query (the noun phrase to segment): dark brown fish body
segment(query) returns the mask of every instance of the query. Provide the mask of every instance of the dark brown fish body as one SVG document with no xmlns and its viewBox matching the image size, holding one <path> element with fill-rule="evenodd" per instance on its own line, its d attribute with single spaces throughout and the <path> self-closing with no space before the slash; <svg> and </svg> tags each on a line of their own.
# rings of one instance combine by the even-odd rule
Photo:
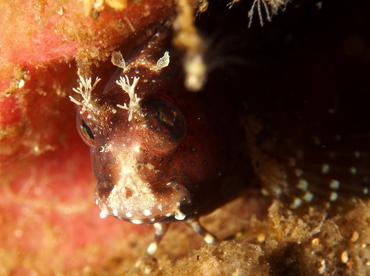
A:
<svg viewBox="0 0 370 276">
<path fill-rule="evenodd" d="M 94 91 L 91 96 L 92 107 L 78 113 L 82 139 L 90 141 L 93 169 L 98 182 L 96 189 L 96 202 L 102 211 L 101 216 L 111 215 L 123 220 L 138 224 L 183 220 L 209 212 L 235 197 L 240 182 L 229 180 L 231 169 L 235 167 L 243 147 L 243 131 L 236 111 L 231 108 L 227 95 L 212 91 L 207 88 L 199 93 L 190 93 L 184 87 L 181 58 L 178 52 L 170 47 L 170 28 L 161 26 L 158 30 L 126 57 L 126 64 L 117 70 L 102 92 Z"/>
<path fill-rule="evenodd" d="M 355 205 L 360 199 L 369 199 L 370 175 L 370 111 L 365 104 L 370 102 L 370 97 L 361 88 L 353 91 L 348 86 L 347 80 L 330 83 L 331 90 L 319 92 L 326 87 L 315 88 L 309 81 L 316 76 L 311 76 L 303 71 L 301 76 L 292 75 L 291 84 L 284 83 L 285 79 L 276 82 L 276 90 L 261 95 L 255 96 L 249 102 L 245 123 L 248 137 L 248 148 L 256 174 L 263 187 L 262 192 L 278 199 L 289 209 L 301 212 L 310 207 L 325 209 L 331 214 L 346 210 Z M 296 93 L 292 93 L 291 87 L 297 87 Z M 348 78 L 355 77 L 348 74 Z M 251 104 L 258 103 L 257 107 Z"/>
</svg>

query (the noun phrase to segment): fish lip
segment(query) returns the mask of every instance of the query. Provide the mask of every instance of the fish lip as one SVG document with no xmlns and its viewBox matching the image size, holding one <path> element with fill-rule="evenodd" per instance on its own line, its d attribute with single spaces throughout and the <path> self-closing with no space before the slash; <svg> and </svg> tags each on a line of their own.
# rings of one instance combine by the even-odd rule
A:
<svg viewBox="0 0 370 276">
<path fill-rule="evenodd" d="M 96 203 L 101 210 L 101 217 L 112 216 L 125 221 L 131 222 L 135 224 L 148 224 L 163 221 L 171 222 L 172 221 L 183 220 L 188 216 L 181 211 L 182 205 L 190 204 L 191 200 L 190 194 L 184 185 L 177 182 L 173 180 L 163 182 L 151 183 L 145 191 L 128 191 L 128 187 L 115 185 L 109 182 L 103 181 L 99 181 L 95 191 L 95 195 Z"/>
</svg>

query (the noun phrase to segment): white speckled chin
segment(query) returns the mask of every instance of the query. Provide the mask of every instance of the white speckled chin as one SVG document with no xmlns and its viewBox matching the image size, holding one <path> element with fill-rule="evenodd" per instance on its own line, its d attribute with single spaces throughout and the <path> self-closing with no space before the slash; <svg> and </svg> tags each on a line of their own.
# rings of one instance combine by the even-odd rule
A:
<svg viewBox="0 0 370 276">
<path fill-rule="evenodd" d="M 113 178 L 116 182 L 110 192 L 103 193 L 99 193 L 99 187 L 105 187 L 110 185 L 104 185 L 104 179 L 100 182 L 95 193 L 97 205 L 101 208 L 103 214 L 109 215 L 138 224 L 139 223 L 153 223 L 162 219 L 172 217 L 177 220 L 183 220 L 186 216 L 180 210 L 181 205 L 189 200 L 189 193 L 183 185 L 175 181 L 163 181 L 163 185 L 157 182 L 153 185 L 143 180 L 137 170 L 137 161 L 136 156 L 130 150 L 131 154 L 123 153 L 116 155 L 116 161 L 120 166 L 120 170 Z M 137 147 L 137 144 L 133 144 L 132 147 Z"/>
<path fill-rule="evenodd" d="M 127 196 L 127 186 L 132 184 L 129 177 L 125 186 L 115 185 L 107 198 L 101 198 L 97 197 L 98 206 L 101 208 L 101 218 L 105 217 L 109 215 L 116 217 L 120 219 L 129 221 L 136 224 L 149 223 L 153 223 L 163 218 L 173 217 L 177 220 L 184 220 L 187 216 L 180 211 L 181 206 L 180 202 L 185 202 L 182 200 L 188 196 L 187 190 L 181 185 L 176 184 L 176 189 L 174 189 L 168 194 L 159 198 L 157 193 L 151 189 L 143 189 L 141 193 L 134 191 L 131 196 Z"/>
</svg>

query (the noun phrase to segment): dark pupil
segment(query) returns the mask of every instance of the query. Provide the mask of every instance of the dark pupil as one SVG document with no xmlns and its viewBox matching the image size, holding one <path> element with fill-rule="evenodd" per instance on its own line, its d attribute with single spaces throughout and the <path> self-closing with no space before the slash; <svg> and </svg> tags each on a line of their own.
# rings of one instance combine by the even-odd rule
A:
<svg viewBox="0 0 370 276">
<path fill-rule="evenodd" d="M 82 120 L 82 124 L 81 127 L 83 134 L 90 138 L 90 139 L 94 139 L 94 136 L 91 130 L 87 125 L 84 120 Z"/>
</svg>

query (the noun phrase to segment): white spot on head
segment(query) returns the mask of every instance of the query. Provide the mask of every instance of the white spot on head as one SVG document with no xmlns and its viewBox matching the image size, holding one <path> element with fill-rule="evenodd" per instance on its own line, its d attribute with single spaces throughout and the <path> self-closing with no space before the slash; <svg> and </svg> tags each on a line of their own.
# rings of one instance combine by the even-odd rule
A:
<svg viewBox="0 0 370 276">
<path fill-rule="evenodd" d="M 334 180 L 331 180 L 330 184 L 330 188 L 335 190 L 339 188 L 340 184 L 341 183 L 337 180 L 333 179 Z"/>
<path fill-rule="evenodd" d="M 262 190 L 261 188 L 261 191 L 264 196 L 269 196 L 270 194 L 267 190 L 263 188 Z"/>
<path fill-rule="evenodd" d="M 281 188 L 277 186 L 273 186 L 271 187 L 273 191 L 276 195 L 280 196 L 282 192 Z"/>
<path fill-rule="evenodd" d="M 303 171 L 300 169 L 295 169 L 295 173 L 297 177 L 300 177 L 302 175 Z"/>
<path fill-rule="evenodd" d="M 325 163 L 322 165 L 322 173 L 324 174 L 328 173 L 330 169 L 330 165 L 329 165 Z"/>
<path fill-rule="evenodd" d="M 291 167 L 295 167 L 296 165 L 296 159 L 292 158 L 290 158 L 289 163 Z"/>
<path fill-rule="evenodd" d="M 369 192 L 368 188 L 364 188 L 363 191 L 364 194 L 368 194 Z"/>
<path fill-rule="evenodd" d="M 338 194 L 335 192 L 331 192 L 329 200 L 332 201 L 336 201 L 338 198 Z"/>
<path fill-rule="evenodd" d="M 302 202 L 301 199 L 297 198 L 295 198 L 294 201 L 290 206 L 291 209 L 295 209 L 299 207 L 300 206 Z"/>
<path fill-rule="evenodd" d="M 351 174 L 353 174 L 353 175 L 357 173 L 357 168 L 355 167 L 351 167 L 350 170 Z"/>
<path fill-rule="evenodd" d="M 303 197 L 303 199 L 307 202 L 311 202 L 314 196 L 313 195 L 311 192 L 307 192 Z"/>
<path fill-rule="evenodd" d="M 304 179 L 300 179 L 298 184 L 297 187 L 298 188 L 302 190 L 307 191 L 308 186 L 308 182 Z"/>
<path fill-rule="evenodd" d="M 131 220 L 131 223 L 136 224 L 142 224 L 143 223 L 142 220 Z"/>
<path fill-rule="evenodd" d="M 112 212 L 114 216 L 118 216 L 118 212 L 115 208 Z"/>
</svg>

